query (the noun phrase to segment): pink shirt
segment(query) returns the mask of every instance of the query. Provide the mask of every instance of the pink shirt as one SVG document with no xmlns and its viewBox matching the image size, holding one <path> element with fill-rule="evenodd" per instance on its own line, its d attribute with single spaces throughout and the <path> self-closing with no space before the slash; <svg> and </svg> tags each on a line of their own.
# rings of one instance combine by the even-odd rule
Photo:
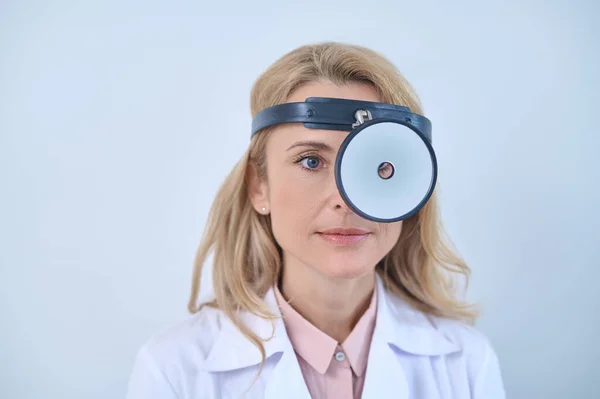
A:
<svg viewBox="0 0 600 399">
<path fill-rule="evenodd" d="M 377 301 L 375 289 L 368 308 L 344 342 L 340 345 L 337 341 L 318 329 L 298 313 L 283 297 L 279 289 L 275 286 L 275 293 L 286 327 L 289 338 L 296 352 L 299 364 L 312 399 L 319 399 L 338 398 L 343 399 L 360 398 L 364 382 L 370 345 L 375 323 Z"/>
</svg>

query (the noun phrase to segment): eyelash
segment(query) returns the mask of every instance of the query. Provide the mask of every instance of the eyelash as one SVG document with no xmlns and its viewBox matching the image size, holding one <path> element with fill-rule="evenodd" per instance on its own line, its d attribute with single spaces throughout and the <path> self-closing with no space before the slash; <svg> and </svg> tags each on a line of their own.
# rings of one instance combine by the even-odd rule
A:
<svg viewBox="0 0 600 399">
<path fill-rule="evenodd" d="M 296 157 L 295 162 L 297 164 L 304 170 L 305 170 L 309 172 L 318 172 L 319 169 L 315 169 L 307 168 L 302 165 L 301 164 L 302 161 L 308 158 L 315 158 L 319 160 L 320 164 L 319 166 L 320 166 L 325 163 L 324 162 L 323 160 L 318 154 L 314 153 L 304 153 L 306 154 L 301 154 Z"/>
</svg>

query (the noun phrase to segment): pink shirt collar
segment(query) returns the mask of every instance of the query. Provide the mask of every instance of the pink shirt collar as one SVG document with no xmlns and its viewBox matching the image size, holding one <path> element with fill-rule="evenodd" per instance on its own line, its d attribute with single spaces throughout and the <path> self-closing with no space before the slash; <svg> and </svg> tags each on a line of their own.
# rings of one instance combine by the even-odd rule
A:
<svg viewBox="0 0 600 399">
<path fill-rule="evenodd" d="M 320 374 L 325 374 L 331 362 L 338 345 L 337 341 L 318 329 L 297 312 L 283 297 L 279 289 L 275 285 L 274 292 L 284 320 L 289 338 L 296 352 Z M 377 290 L 374 290 L 370 305 L 341 346 L 346 355 L 355 375 L 361 377 L 366 369 L 371 339 L 375 325 L 377 302 Z"/>
</svg>

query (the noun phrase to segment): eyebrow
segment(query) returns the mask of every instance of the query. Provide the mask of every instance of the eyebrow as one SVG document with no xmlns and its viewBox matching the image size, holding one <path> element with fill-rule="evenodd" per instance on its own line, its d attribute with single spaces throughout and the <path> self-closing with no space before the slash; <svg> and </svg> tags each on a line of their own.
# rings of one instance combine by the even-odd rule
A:
<svg viewBox="0 0 600 399">
<path fill-rule="evenodd" d="M 326 143 L 317 141 L 300 141 L 291 145 L 287 150 L 288 151 L 294 148 L 299 147 L 309 147 L 317 149 L 328 152 L 334 152 L 334 149 Z"/>
</svg>

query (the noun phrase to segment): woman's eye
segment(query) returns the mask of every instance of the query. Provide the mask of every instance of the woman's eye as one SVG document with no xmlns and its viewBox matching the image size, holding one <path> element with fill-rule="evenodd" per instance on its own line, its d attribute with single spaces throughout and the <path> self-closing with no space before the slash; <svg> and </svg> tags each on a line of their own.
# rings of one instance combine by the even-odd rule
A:
<svg viewBox="0 0 600 399">
<path fill-rule="evenodd" d="M 318 168 L 321 162 L 319 158 L 315 157 L 306 157 L 301 160 L 301 165 L 308 169 L 314 169 Z"/>
</svg>

